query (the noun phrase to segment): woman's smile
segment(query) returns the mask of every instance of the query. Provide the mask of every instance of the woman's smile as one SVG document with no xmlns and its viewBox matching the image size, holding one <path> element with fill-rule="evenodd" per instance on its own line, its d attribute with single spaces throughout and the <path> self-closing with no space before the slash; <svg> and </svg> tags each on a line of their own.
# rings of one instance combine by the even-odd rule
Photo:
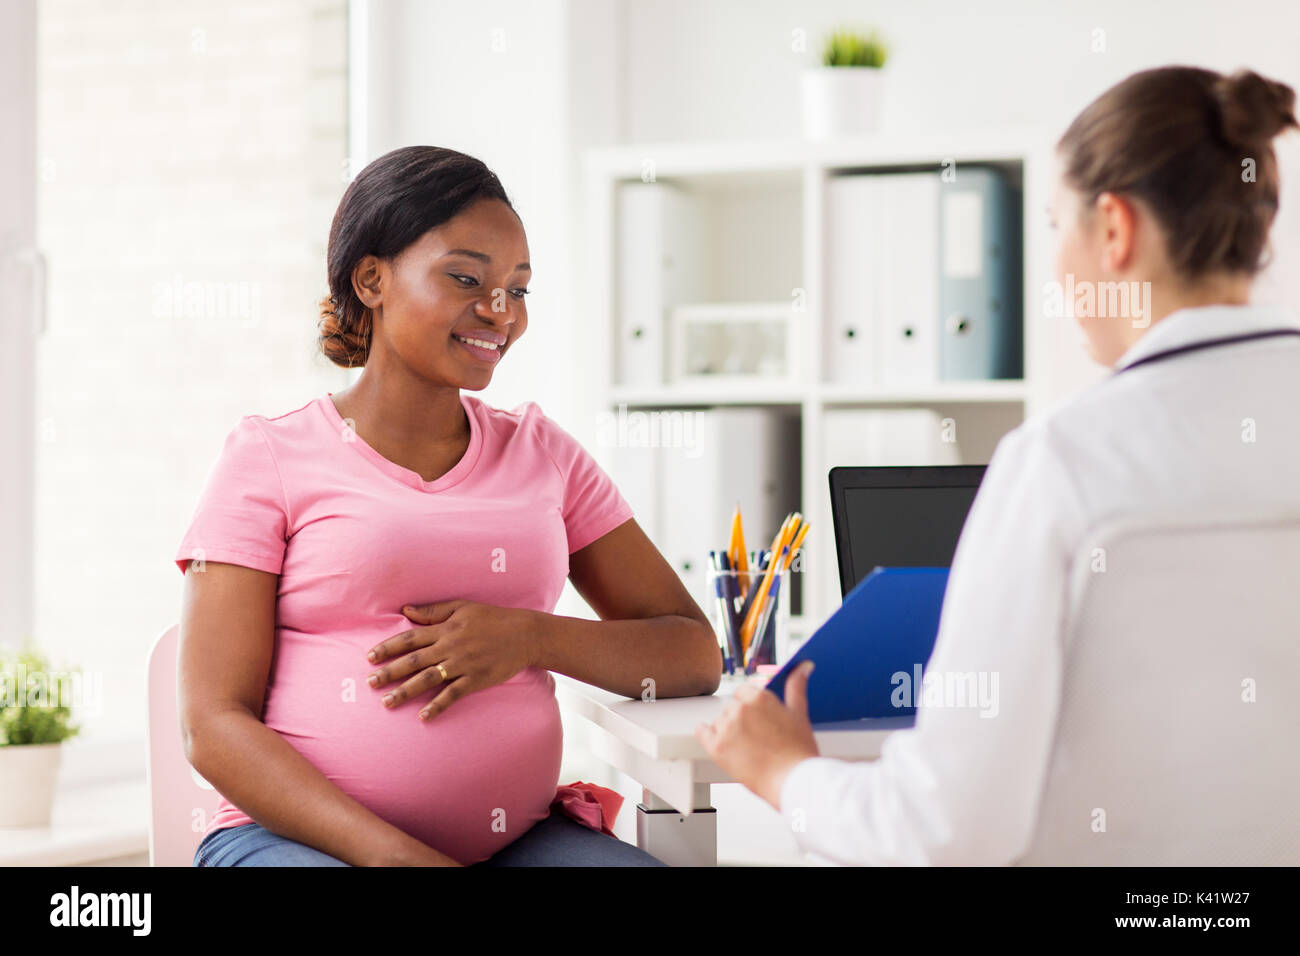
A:
<svg viewBox="0 0 1300 956">
<path fill-rule="evenodd" d="M 476 332 L 473 336 L 453 333 L 452 337 L 474 357 L 478 360 L 493 364 L 499 361 L 506 342 L 508 338 L 500 333 L 486 332 Z"/>
</svg>

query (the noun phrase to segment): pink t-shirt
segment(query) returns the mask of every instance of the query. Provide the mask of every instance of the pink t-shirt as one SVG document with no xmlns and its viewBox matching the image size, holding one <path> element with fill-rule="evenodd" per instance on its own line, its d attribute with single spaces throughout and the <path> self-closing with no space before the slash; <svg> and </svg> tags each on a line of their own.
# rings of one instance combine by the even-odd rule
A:
<svg viewBox="0 0 1300 956">
<path fill-rule="evenodd" d="M 531 667 L 502 684 L 469 694 L 427 723 L 417 717 L 432 691 L 389 711 L 380 701 L 387 688 L 369 688 L 367 650 L 413 625 L 400 613 L 402 605 L 456 599 L 553 612 L 569 571 L 569 556 L 632 517 L 632 510 L 611 480 L 575 439 L 530 402 L 506 412 L 461 392 L 472 432 L 463 459 L 433 482 L 383 457 L 347 427 L 328 393 L 278 417 L 244 416 L 227 437 L 174 559 L 183 574 L 189 559 L 236 564 L 279 574 L 274 650 L 262 719 L 339 787 L 388 822 L 466 865 L 486 859 L 545 817 L 556 793 L 563 740 L 551 673 Z M 204 833 L 254 821 L 224 798 Z"/>
</svg>

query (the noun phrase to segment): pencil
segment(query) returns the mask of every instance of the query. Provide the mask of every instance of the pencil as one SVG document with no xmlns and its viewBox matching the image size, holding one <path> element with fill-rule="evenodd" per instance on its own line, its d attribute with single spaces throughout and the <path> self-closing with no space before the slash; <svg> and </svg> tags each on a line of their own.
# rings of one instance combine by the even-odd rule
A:
<svg viewBox="0 0 1300 956">
<path fill-rule="evenodd" d="M 790 566 L 796 553 L 800 547 L 810 528 L 810 524 L 805 522 L 799 531 L 790 547 L 790 552 L 786 560 L 785 569 Z"/>
<path fill-rule="evenodd" d="M 742 626 L 742 651 L 747 652 L 764 605 L 773 576 L 777 573 L 779 560 L 783 555 L 783 550 L 791 543 L 802 517 L 799 512 L 792 512 L 781 527 L 773 541 L 771 550 L 773 557 L 769 564 L 756 597 Z"/>
<path fill-rule="evenodd" d="M 733 518 L 731 535 L 730 554 L 733 569 L 738 572 L 737 577 L 742 593 L 747 592 L 749 587 L 748 574 L 748 562 L 739 502 L 737 504 Z"/>
<path fill-rule="evenodd" d="M 757 660 L 763 649 L 768 629 L 778 598 L 779 587 L 782 579 L 779 574 L 772 578 L 766 601 L 760 613 L 757 626 L 747 654 L 743 663 L 743 669 L 746 674 L 754 674 Z M 782 572 L 788 567 L 788 561 L 784 552 L 781 557 Z"/>
<path fill-rule="evenodd" d="M 804 523 L 783 555 L 778 575 L 773 578 L 766 603 L 761 611 L 751 646 L 744 662 L 745 673 L 752 674 L 758 658 L 763 652 L 771 619 L 774 613 L 782 575 L 789 570 L 794 556 L 806 537 L 810 527 L 809 523 Z"/>
</svg>

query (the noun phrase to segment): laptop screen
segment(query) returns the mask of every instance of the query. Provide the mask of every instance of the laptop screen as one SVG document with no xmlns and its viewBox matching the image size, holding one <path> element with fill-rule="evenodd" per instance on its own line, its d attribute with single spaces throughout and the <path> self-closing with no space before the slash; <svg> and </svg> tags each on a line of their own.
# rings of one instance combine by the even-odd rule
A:
<svg viewBox="0 0 1300 956">
<path fill-rule="evenodd" d="M 939 481 L 926 480 L 947 469 L 910 468 L 905 482 L 890 479 L 883 468 L 876 474 L 860 474 L 861 481 L 847 480 L 834 506 L 840 513 L 835 515 L 842 592 L 844 596 L 876 567 L 949 567 L 968 512 L 976 494 L 983 468 L 969 467 L 945 474 Z M 871 473 L 876 469 L 843 469 L 848 472 Z"/>
</svg>

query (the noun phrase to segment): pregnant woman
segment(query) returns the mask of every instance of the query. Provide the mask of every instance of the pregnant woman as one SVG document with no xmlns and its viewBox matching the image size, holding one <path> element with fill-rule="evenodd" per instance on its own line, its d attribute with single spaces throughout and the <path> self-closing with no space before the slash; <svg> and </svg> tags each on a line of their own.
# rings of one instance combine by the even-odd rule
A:
<svg viewBox="0 0 1300 956">
<path fill-rule="evenodd" d="M 580 445 L 531 402 L 504 412 L 466 393 L 483 389 L 527 328 L 528 245 L 522 225 L 497 177 L 479 160 L 448 149 L 409 146 L 368 165 L 347 189 L 332 223 L 319 346 L 336 365 L 365 368 L 354 385 L 277 416 L 245 415 L 228 435 L 175 558 L 185 577 L 179 658 L 179 701 L 186 758 L 223 796 L 194 857 L 199 866 L 360 865 L 658 865 L 643 851 L 554 810 L 563 741 L 551 670 L 633 697 L 708 695 L 718 687 L 722 662 L 707 619 L 636 522 L 616 486 Z M 596 621 L 553 615 L 567 576 L 601 619 Z"/>
</svg>

